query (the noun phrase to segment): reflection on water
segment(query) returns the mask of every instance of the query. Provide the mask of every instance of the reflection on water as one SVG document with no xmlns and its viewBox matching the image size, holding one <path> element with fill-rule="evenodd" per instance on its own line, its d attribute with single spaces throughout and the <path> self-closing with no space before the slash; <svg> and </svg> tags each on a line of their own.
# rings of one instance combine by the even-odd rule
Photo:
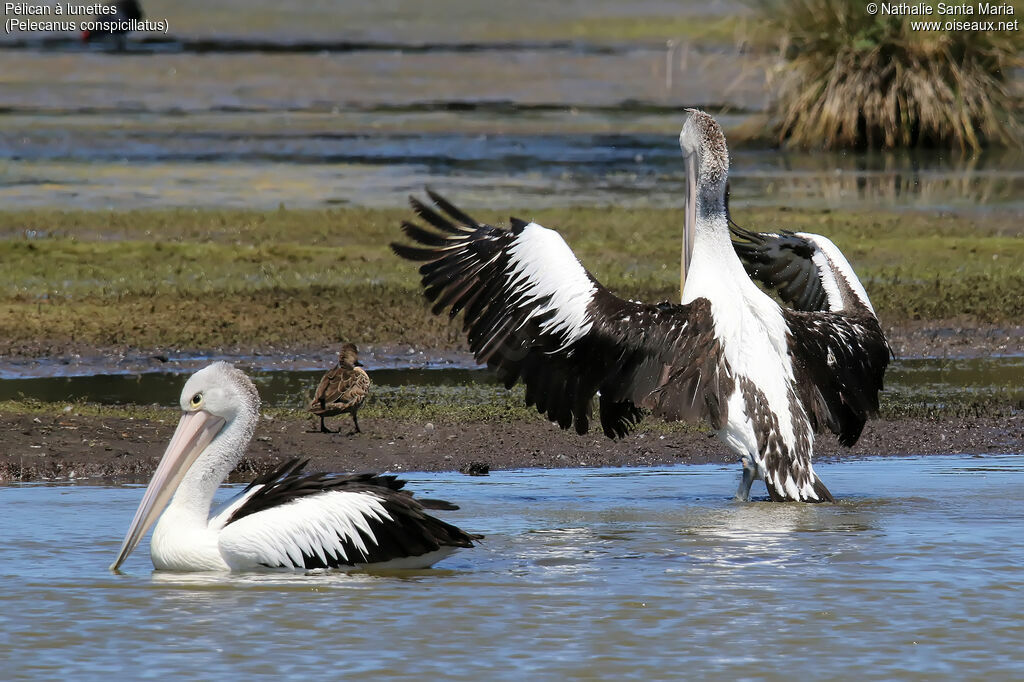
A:
<svg viewBox="0 0 1024 682">
<path fill-rule="evenodd" d="M 850 207 L 916 207 L 942 209 L 971 207 L 989 209 L 996 207 L 1024 209 L 1024 174 L 1021 170 L 1024 155 L 1018 150 L 999 150 L 980 155 L 968 156 L 946 152 L 899 152 L 795 154 L 772 151 L 733 155 L 734 170 L 729 170 L 734 195 L 740 204 L 759 205 L 819 206 L 835 208 Z"/>
<path fill-rule="evenodd" d="M 595 204 L 678 205 L 683 177 L 676 138 L 684 106 L 709 106 L 728 130 L 769 137 L 749 112 L 764 111 L 769 99 L 764 73 L 774 65 L 768 56 L 707 47 L 688 48 L 685 78 L 666 88 L 663 49 L 649 46 L 584 54 L 578 49 L 519 49 L 411 54 L 376 50 L 340 54 L 78 55 L 5 51 L 5 65 L 14 75 L 0 92 L 0 202 L 4 207 L 133 208 L 188 206 L 267 208 L 335 205 L 398 206 L 427 183 L 459 197 L 460 203 L 497 208 Z M 934 152 L 907 154 L 804 154 L 734 147 L 731 176 L 735 205 L 1024 209 L 1024 179 L 1021 150 L 990 150 L 974 157 Z"/>
<path fill-rule="evenodd" d="M 663 116 L 662 134 L 414 134 L 312 132 L 195 132 L 140 128 L 70 131 L 0 132 L 0 176 L 0 197 L 6 207 L 59 206 L 82 208 L 143 208 L 182 205 L 261 208 L 337 205 L 398 206 L 427 183 L 459 197 L 461 203 L 499 208 L 607 204 L 650 206 L 678 206 L 684 177 L 673 132 L 678 126 L 677 116 Z M 876 207 L 1024 209 L 1024 178 L 1019 151 L 991 152 L 972 158 L 921 155 L 807 154 L 741 150 L 733 154 L 731 173 L 732 200 L 736 206 L 783 205 L 839 208 Z M 453 127 L 461 116 L 446 114 Z"/>
<path fill-rule="evenodd" d="M 0 487 L 0 513 L 6 521 L 5 541 L 0 547 L 0 583 L 6 596 L 0 619 L 8 676 L 212 676 L 322 674 L 324 668 L 380 679 L 754 678 L 772 680 L 820 677 L 823 659 L 844 678 L 932 679 L 937 676 L 1007 679 L 1017 676 L 1022 625 L 1016 604 L 1024 582 L 1023 514 L 1011 493 L 1024 483 L 1024 455 L 868 460 L 819 465 L 819 472 L 841 499 L 835 506 L 731 502 L 737 471 L 717 466 L 641 469 L 496 472 L 484 480 L 452 474 L 416 475 L 412 489 L 462 504 L 445 518 L 488 537 L 478 548 L 454 555 L 434 570 L 381 574 L 297 573 L 230 576 L 153 574 L 143 545 L 118 577 L 106 572 L 143 489 L 139 486 L 113 487 L 23 485 Z"/>
</svg>

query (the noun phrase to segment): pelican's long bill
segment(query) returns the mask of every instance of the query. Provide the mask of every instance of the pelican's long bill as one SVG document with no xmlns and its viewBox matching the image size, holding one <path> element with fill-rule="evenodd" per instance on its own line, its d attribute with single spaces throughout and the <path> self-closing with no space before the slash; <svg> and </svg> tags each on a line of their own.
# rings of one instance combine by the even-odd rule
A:
<svg viewBox="0 0 1024 682">
<path fill-rule="evenodd" d="M 684 211 L 684 227 L 682 239 L 680 287 L 680 297 L 682 298 L 692 256 L 695 241 L 696 223 L 697 177 L 698 169 L 696 153 L 692 153 L 684 157 L 687 184 L 686 189 Z"/>
<path fill-rule="evenodd" d="M 116 560 L 109 569 L 115 572 L 138 544 L 168 503 L 190 467 L 222 428 L 225 422 L 223 418 L 215 416 L 203 410 L 183 414 L 178 425 L 137 510 Z"/>
</svg>

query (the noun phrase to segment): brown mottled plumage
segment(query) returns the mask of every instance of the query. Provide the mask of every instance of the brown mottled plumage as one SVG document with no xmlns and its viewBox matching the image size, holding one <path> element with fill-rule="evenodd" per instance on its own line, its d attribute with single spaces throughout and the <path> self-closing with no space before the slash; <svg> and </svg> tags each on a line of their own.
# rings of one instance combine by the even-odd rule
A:
<svg viewBox="0 0 1024 682">
<path fill-rule="evenodd" d="M 348 413 L 352 415 L 355 427 L 353 433 L 361 433 L 357 417 L 357 411 L 367 397 L 371 383 L 370 379 L 358 361 L 358 349 L 354 344 L 348 343 L 341 348 L 338 364 L 324 375 L 317 388 L 313 399 L 310 404 L 309 411 L 320 418 L 320 431 L 326 433 L 332 433 L 324 424 L 325 417 Z"/>
</svg>

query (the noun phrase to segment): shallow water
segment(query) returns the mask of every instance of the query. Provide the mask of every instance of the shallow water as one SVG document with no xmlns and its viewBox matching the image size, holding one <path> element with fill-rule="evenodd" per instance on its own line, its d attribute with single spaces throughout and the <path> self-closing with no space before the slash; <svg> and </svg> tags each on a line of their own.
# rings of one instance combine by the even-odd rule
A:
<svg viewBox="0 0 1024 682">
<path fill-rule="evenodd" d="M 1009 679 L 1019 676 L 1024 621 L 1019 618 L 1019 593 L 1024 587 L 1024 513 L 1011 492 L 1024 484 L 1024 455 L 867 460 L 820 464 L 819 473 L 842 501 L 838 505 L 740 504 L 727 499 L 737 481 L 733 467 L 684 466 L 662 469 L 606 469 L 497 472 L 486 478 L 415 474 L 410 487 L 420 493 L 457 501 L 463 508 L 444 517 L 488 537 L 480 547 L 461 552 L 430 571 L 387 575 L 163 575 L 151 573 L 145 542 L 127 562 L 124 576 L 106 572 L 143 491 L 137 486 L 112 487 L 20 485 L 0 487 L 0 514 L 5 520 L 5 540 L 0 546 L 0 580 L 5 598 L 0 617 L 0 648 L 8 677 L 159 677 L 171 674 L 206 677 L 247 674 L 369 676 L 375 679 L 582 679 L 795 679 Z"/>
<path fill-rule="evenodd" d="M 437 133 L 353 132 L 352 123 L 341 120 L 307 132 L 286 131 L 284 122 L 261 133 L 169 131 L 160 128 L 56 129 L 25 134 L 13 128 L 0 133 L 0 200 L 6 208 L 53 207 L 120 210 L 166 206 L 208 206 L 261 209 L 345 205 L 404 207 L 407 197 L 428 185 L 459 198 L 460 204 L 498 209 L 574 205 L 679 206 L 684 176 L 674 132 L 679 126 L 679 115 L 660 115 L 660 134 L 582 133 L 448 133 L 444 126 L 457 127 L 463 118 L 489 119 L 494 130 L 515 115 L 434 113 L 420 116 L 443 128 Z M 741 150 L 732 154 L 731 197 L 734 207 L 776 206 L 846 208 L 913 208 L 1024 211 L 1024 182 L 1020 152 L 991 152 L 972 160 L 937 154 L 807 154 Z M 590 114 L 612 130 L 624 114 Z M 410 115 L 376 115 L 380 123 Z"/>
<path fill-rule="evenodd" d="M 298 52 L 130 54 L 38 49 L 3 50 L 6 79 L 0 93 L 0 205 L 6 208 L 51 207 L 118 210 L 164 206 L 207 206 L 263 209 L 347 204 L 381 207 L 404 206 L 407 195 L 428 184 L 458 197 L 460 204 L 498 208 L 579 205 L 679 205 L 683 174 L 676 141 L 685 106 L 711 109 L 726 129 L 759 133 L 749 114 L 766 110 L 771 95 L 765 74 L 775 66 L 771 55 L 741 52 L 730 46 L 683 45 L 672 53 L 673 79 L 667 79 L 665 45 L 642 41 L 605 50 L 587 42 L 554 49 L 527 44 L 488 43 L 493 49 L 468 52 L 448 49 L 409 53 L 408 49 Z M 765 205 L 1024 211 L 1024 178 L 1019 150 L 989 151 L 973 157 L 946 153 L 888 154 L 805 154 L 743 149 L 735 145 L 731 167 L 732 200 L 737 207 Z M 532 18 L 542 24 L 546 15 L 615 14 L 612 6 L 571 3 L 569 8 L 538 7 Z M 653 1 L 648 8 L 657 13 L 722 13 L 723 3 L 674 5 Z M 411 26 L 438 23 L 406 7 L 393 8 L 407 14 Z M 471 3 L 449 2 L 447 12 L 462 4 L 462 28 L 473 22 Z M 319 10 L 306 8 L 299 18 L 315 16 Z M 360 10 L 344 9 L 358 23 Z M 317 26 L 306 24 L 307 36 L 315 36 Z"/>
<path fill-rule="evenodd" d="M 926 358 L 893 360 L 886 374 L 886 395 L 936 403 L 951 398 L 961 400 L 966 395 L 978 400 L 997 398 L 1008 402 L 1024 401 L 1024 356 L 998 356 L 994 357 L 950 359 Z M 34 399 L 46 402 L 81 401 L 105 404 L 148 404 L 175 405 L 187 375 L 206 364 L 188 361 L 161 363 L 162 367 L 175 367 L 172 371 L 64 376 L 26 376 L 0 374 L 0 400 Z M 392 357 L 366 361 L 366 366 L 374 383 L 373 398 L 386 401 L 393 396 L 430 402 L 464 401 L 487 402 L 506 392 L 491 372 L 471 364 L 409 366 L 407 358 Z M 304 407 L 332 358 L 326 361 L 293 362 L 288 369 L 273 368 L 259 362 L 241 362 L 258 386 L 263 404 L 268 407 Z"/>
</svg>

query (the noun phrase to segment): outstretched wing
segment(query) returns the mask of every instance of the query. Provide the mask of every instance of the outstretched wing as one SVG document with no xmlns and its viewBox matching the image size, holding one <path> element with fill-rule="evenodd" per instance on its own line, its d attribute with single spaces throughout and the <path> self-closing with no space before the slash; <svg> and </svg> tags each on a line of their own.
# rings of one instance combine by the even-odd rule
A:
<svg viewBox="0 0 1024 682">
<path fill-rule="evenodd" d="M 783 310 L 791 335 L 791 349 L 798 392 L 817 432 L 826 428 L 837 434 L 841 443 L 850 446 L 856 442 L 867 419 L 877 415 L 884 373 L 892 354 L 866 293 L 849 263 L 833 242 L 821 235 L 783 231 L 779 233 L 756 233 L 732 225 L 734 247 L 750 277 L 777 291 L 783 301 L 793 306 L 796 310 Z"/>
<path fill-rule="evenodd" d="M 748 231 L 732 223 L 733 245 L 749 276 L 777 292 L 782 301 L 801 311 L 853 312 L 868 311 L 873 315 L 873 309 L 867 294 L 848 261 L 835 244 L 825 236 L 809 233 L 796 233 L 784 230 L 777 233 L 764 233 Z"/>
<path fill-rule="evenodd" d="M 883 376 L 891 356 L 891 352 L 877 319 L 870 313 L 852 314 L 821 312 L 804 312 L 782 309 L 791 335 L 790 344 L 797 389 L 816 431 L 828 428 L 837 435 L 843 445 L 852 446 L 859 437 L 866 420 L 877 415 L 879 407 L 878 393 L 883 387 Z"/>
<path fill-rule="evenodd" d="M 266 475 L 258 478 L 210 522 L 211 527 L 220 529 L 219 546 L 230 563 L 246 566 L 305 568 L 331 568 L 383 563 L 434 555 L 444 550 L 470 546 L 479 538 L 425 513 L 425 509 L 458 509 L 455 505 L 439 500 L 417 500 L 403 488 L 405 483 L 394 476 L 369 474 L 342 475 L 304 472 L 305 463 L 294 458 Z"/>
<path fill-rule="evenodd" d="M 732 389 L 732 377 L 714 333 L 709 301 L 700 298 L 686 305 L 644 304 L 615 297 L 585 270 L 558 232 L 513 218 L 509 230 L 477 222 L 437 194 L 427 190 L 439 212 L 412 198 L 412 208 L 433 230 L 405 221 L 402 226 L 406 235 L 419 245 L 391 244 L 397 255 L 421 263 L 422 285 L 436 315 L 447 309 L 451 318 L 462 312 L 469 345 L 477 360 L 495 369 L 507 388 L 520 381 L 525 382 L 527 403 L 564 428 L 574 426 L 579 433 L 587 433 L 593 396 L 600 394 L 600 420 L 607 436 L 622 437 L 641 419 L 643 407 L 666 419 L 708 419 L 716 429 L 726 422 L 726 399 Z"/>
</svg>

